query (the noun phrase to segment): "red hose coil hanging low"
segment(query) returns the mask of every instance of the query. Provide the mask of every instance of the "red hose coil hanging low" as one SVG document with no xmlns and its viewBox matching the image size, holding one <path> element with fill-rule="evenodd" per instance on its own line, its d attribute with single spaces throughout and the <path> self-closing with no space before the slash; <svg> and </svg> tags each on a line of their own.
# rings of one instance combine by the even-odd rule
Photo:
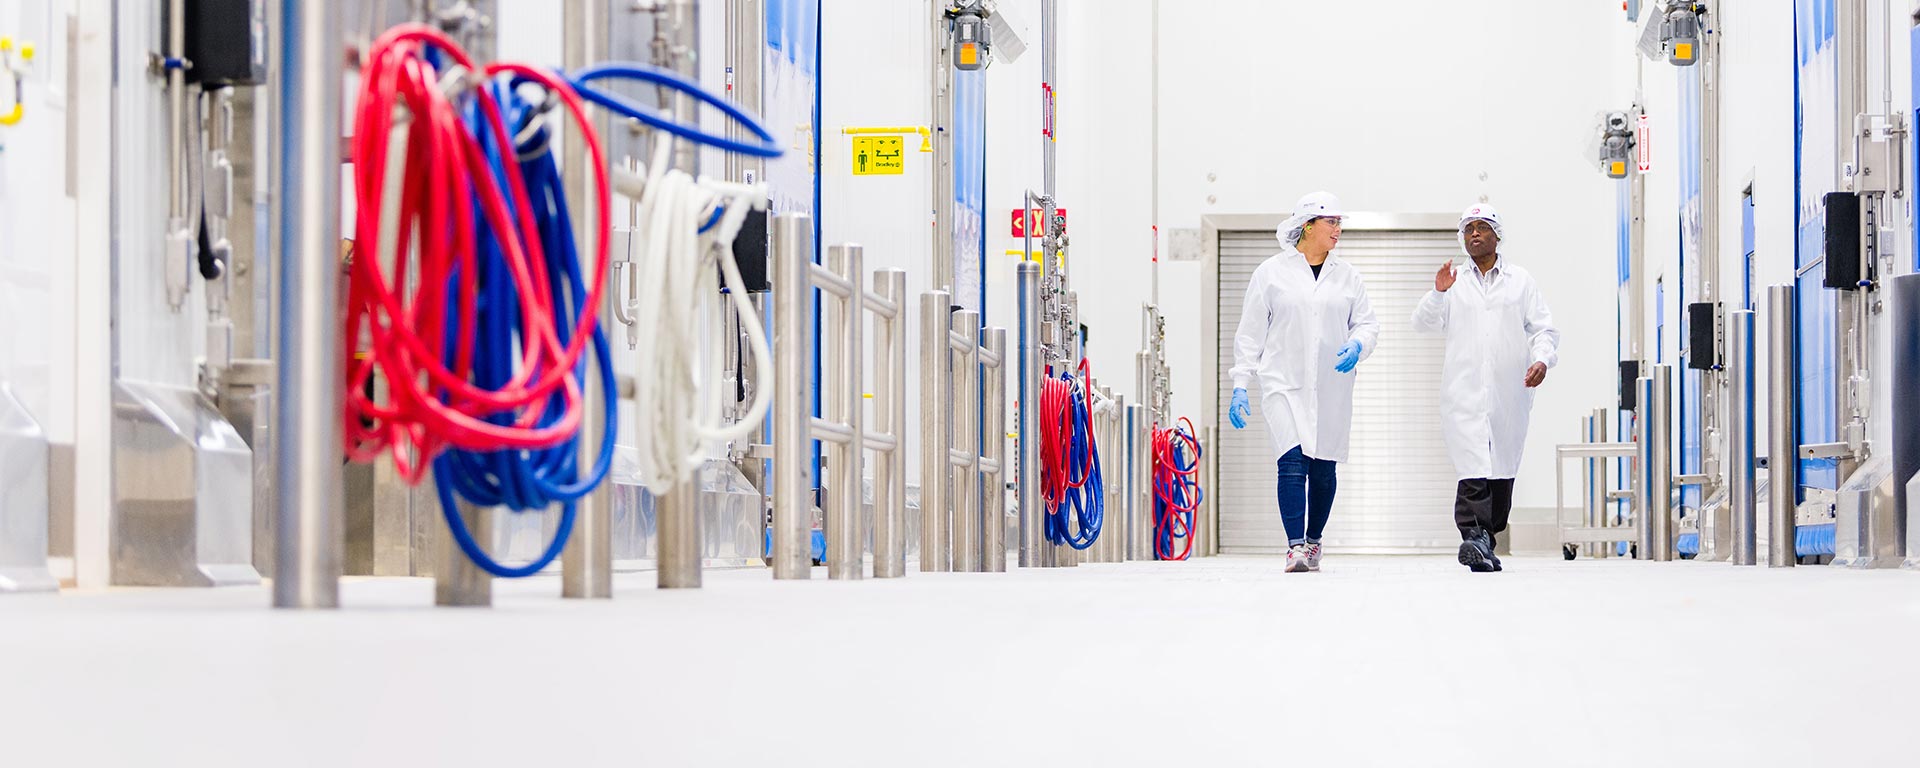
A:
<svg viewBox="0 0 1920 768">
<path fill-rule="evenodd" d="M 432 457 L 449 446 L 469 450 L 549 448 L 573 436 L 583 419 L 582 389 L 573 372 L 593 335 L 609 265 L 609 186 L 600 142 L 587 119 L 583 102 L 565 79 L 533 66 L 496 62 L 481 68 L 445 34 L 421 24 L 392 27 L 373 44 L 363 66 L 353 143 L 357 254 L 352 260 L 343 320 L 344 433 L 348 458 L 365 462 L 390 451 L 402 478 L 417 483 Z M 586 299 L 568 344 L 560 344 L 541 242 L 531 211 L 533 207 L 517 162 L 491 167 L 479 138 L 467 129 L 460 110 L 471 102 L 480 108 L 492 146 L 512 149 L 513 140 L 493 99 L 473 97 L 476 84 L 504 74 L 538 85 L 560 101 L 582 131 L 596 182 L 595 264 Z M 496 391 L 472 385 L 477 299 L 475 209 L 499 239 L 523 312 L 517 334 L 520 357 L 512 380 Z M 441 88 L 447 74 L 427 62 L 428 47 L 465 72 L 453 86 L 458 102 Z M 544 428 L 536 426 L 548 399 L 558 392 L 565 403 L 564 417 Z M 388 386 L 385 402 L 370 396 L 369 385 L 376 370 Z M 398 201 L 388 200 L 389 170 L 398 171 Z M 489 424 L 485 416 L 514 413 L 512 425 Z M 381 243 L 391 243 L 392 264 L 382 264 Z M 410 270 L 417 273 L 417 287 L 404 288 Z M 404 146 L 394 147 L 395 133 L 404 134 Z"/>
<path fill-rule="evenodd" d="M 1202 494 L 1198 479 L 1201 447 L 1190 420 L 1181 416 L 1179 429 L 1163 429 L 1157 425 L 1152 429 L 1153 485 L 1156 498 L 1155 541 L 1155 557 L 1162 560 L 1186 560 L 1191 556 L 1196 530 L 1196 511 L 1200 505 Z M 1183 539 L 1183 546 L 1176 552 L 1173 546 L 1174 538 Z"/>
</svg>

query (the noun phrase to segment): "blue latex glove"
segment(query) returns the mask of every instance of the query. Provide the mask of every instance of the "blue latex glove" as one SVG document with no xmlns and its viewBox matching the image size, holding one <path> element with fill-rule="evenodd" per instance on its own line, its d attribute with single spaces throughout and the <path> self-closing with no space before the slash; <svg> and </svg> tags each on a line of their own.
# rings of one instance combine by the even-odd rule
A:
<svg viewBox="0 0 1920 768">
<path fill-rule="evenodd" d="M 1361 345 L 1356 341 L 1348 341 L 1336 354 L 1336 371 L 1340 373 L 1351 373 L 1359 362 L 1362 349 Z"/>
<path fill-rule="evenodd" d="M 1235 429 L 1243 429 L 1251 413 L 1247 391 L 1243 388 L 1236 388 L 1233 393 L 1229 413 L 1229 419 Z"/>
</svg>

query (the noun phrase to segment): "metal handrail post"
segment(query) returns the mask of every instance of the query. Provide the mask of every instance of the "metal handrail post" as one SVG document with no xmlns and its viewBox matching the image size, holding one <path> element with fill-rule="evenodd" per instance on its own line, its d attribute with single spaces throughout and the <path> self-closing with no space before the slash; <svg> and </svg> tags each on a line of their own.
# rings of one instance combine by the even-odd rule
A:
<svg viewBox="0 0 1920 768">
<path fill-rule="evenodd" d="M 895 447 L 876 456 L 875 497 L 873 526 L 874 578 L 897 578 L 905 575 L 906 531 L 905 511 L 906 461 L 905 437 L 907 378 L 907 312 L 906 271 L 898 269 L 884 269 L 876 272 L 874 280 L 877 292 L 895 307 L 895 315 L 877 324 L 873 358 L 885 382 L 875 392 L 876 430 L 895 437 Z"/>
<path fill-rule="evenodd" d="M 951 441 L 948 435 L 948 409 L 952 402 L 949 333 L 950 295 L 944 291 L 929 291 L 921 295 L 921 419 L 922 457 L 921 506 L 922 522 L 920 568 L 921 572 L 943 572 L 951 570 L 949 499 L 951 476 L 948 451 Z"/>
<path fill-rule="evenodd" d="M 828 248 L 827 268 L 850 285 L 847 298 L 827 301 L 825 333 L 831 334 L 827 367 L 828 380 L 823 391 L 828 420 L 847 427 L 851 437 L 847 444 L 829 446 L 832 487 L 827 489 L 827 559 L 829 579 L 854 580 L 862 578 L 865 532 L 862 521 L 865 504 L 864 483 L 865 442 L 861 336 L 864 324 L 866 280 L 863 247 L 845 243 Z"/>
<path fill-rule="evenodd" d="M 952 445 L 966 460 L 954 468 L 955 478 L 953 529 L 953 570 L 957 572 L 977 572 L 981 569 L 983 528 L 979 452 L 981 403 L 980 326 L 979 313 L 969 310 L 952 313 L 953 328 L 964 351 L 957 353 L 954 365 L 956 369 Z"/>
<path fill-rule="evenodd" d="M 995 471 L 980 479 L 985 493 L 984 505 L 983 570 L 987 572 L 1004 572 L 1007 566 L 1006 529 L 1006 501 L 1005 480 L 1009 472 L 1006 454 L 1006 375 L 1009 364 L 1007 345 L 1008 329 L 996 327 L 986 330 L 985 348 L 999 363 L 986 369 L 984 424 L 980 432 L 984 442 L 980 454 L 994 463 Z"/>
</svg>

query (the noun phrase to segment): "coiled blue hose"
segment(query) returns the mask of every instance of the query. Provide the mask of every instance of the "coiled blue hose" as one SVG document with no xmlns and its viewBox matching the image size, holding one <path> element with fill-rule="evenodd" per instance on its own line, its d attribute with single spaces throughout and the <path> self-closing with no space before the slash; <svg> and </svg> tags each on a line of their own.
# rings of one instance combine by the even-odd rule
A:
<svg viewBox="0 0 1920 768">
<path fill-rule="evenodd" d="M 1835 523 L 1804 525 L 1796 527 L 1795 544 L 1797 556 L 1830 556 L 1835 554 L 1837 536 Z"/>
<path fill-rule="evenodd" d="M 748 156 L 767 158 L 780 157 L 785 150 L 770 132 L 752 117 L 725 99 L 701 88 L 698 83 L 690 81 L 671 71 L 643 64 L 627 62 L 608 62 L 587 67 L 568 74 L 567 78 L 582 97 L 620 115 L 693 142 Z M 677 123 L 660 115 L 656 111 L 617 94 L 607 92 L 589 84 L 606 79 L 633 80 L 666 87 L 678 91 L 719 110 L 759 139 L 760 143 L 747 143 L 708 133 L 697 127 Z"/>
<path fill-rule="evenodd" d="M 1076 550 L 1086 550 L 1096 542 L 1102 530 L 1104 518 L 1104 484 L 1098 445 L 1092 438 L 1091 411 L 1085 388 L 1077 384 L 1071 373 L 1061 373 L 1060 378 L 1068 383 L 1073 391 L 1070 408 L 1070 448 L 1068 452 L 1068 484 L 1060 506 L 1071 509 L 1078 527 L 1077 533 L 1067 529 L 1065 512 L 1045 515 L 1044 534 L 1051 544 L 1066 544 Z"/>
<path fill-rule="evenodd" d="M 433 461 L 436 488 L 450 532 L 463 553 L 481 569 L 499 578 L 519 578 L 540 572 L 562 552 L 574 524 L 577 500 L 600 484 L 609 472 L 615 443 L 617 403 L 608 396 L 603 411 L 603 436 L 593 468 L 580 477 L 577 438 L 543 450 L 445 451 Z M 567 346 L 587 296 L 558 165 L 550 148 L 549 128 L 543 125 L 514 149 L 531 201 L 546 260 L 560 343 Z M 487 228 L 484 217 L 477 217 L 480 247 L 477 262 L 479 343 L 475 343 L 474 381 L 487 388 L 499 388 L 512 378 L 520 307 L 497 235 Z M 508 567 L 493 559 L 475 540 L 458 512 L 455 496 L 482 507 L 504 506 L 516 512 L 541 511 L 558 502 L 562 515 L 553 539 L 539 558 L 521 567 Z M 507 85 L 496 83 L 491 97 L 500 103 L 509 124 L 523 128 L 536 115 Z M 605 331 L 595 325 L 592 346 L 602 392 L 616 392 Z M 538 423 L 545 428 L 560 420 L 565 408 L 562 393 L 554 393 Z M 504 175 L 500 147 L 495 146 L 488 131 L 476 129 L 495 173 Z M 503 413 L 488 418 L 499 425 L 513 422 L 513 414 Z M 478 105 L 468 108 L 468 125 L 479 125 Z M 586 378 L 585 357 L 576 364 L 575 377 Z M 453 280 L 470 279 L 455 272 Z"/>
</svg>

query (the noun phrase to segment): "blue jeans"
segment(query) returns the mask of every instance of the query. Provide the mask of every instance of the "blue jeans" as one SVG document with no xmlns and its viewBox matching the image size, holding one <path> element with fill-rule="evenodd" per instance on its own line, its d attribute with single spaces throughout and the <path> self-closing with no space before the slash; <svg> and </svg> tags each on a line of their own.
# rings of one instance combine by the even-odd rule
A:
<svg viewBox="0 0 1920 768">
<path fill-rule="evenodd" d="M 1290 546 L 1311 542 L 1319 543 L 1328 520 L 1337 489 L 1337 462 L 1310 458 L 1297 445 L 1277 461 L 1278 473 L 1278 502 Z"/>
</svg>

